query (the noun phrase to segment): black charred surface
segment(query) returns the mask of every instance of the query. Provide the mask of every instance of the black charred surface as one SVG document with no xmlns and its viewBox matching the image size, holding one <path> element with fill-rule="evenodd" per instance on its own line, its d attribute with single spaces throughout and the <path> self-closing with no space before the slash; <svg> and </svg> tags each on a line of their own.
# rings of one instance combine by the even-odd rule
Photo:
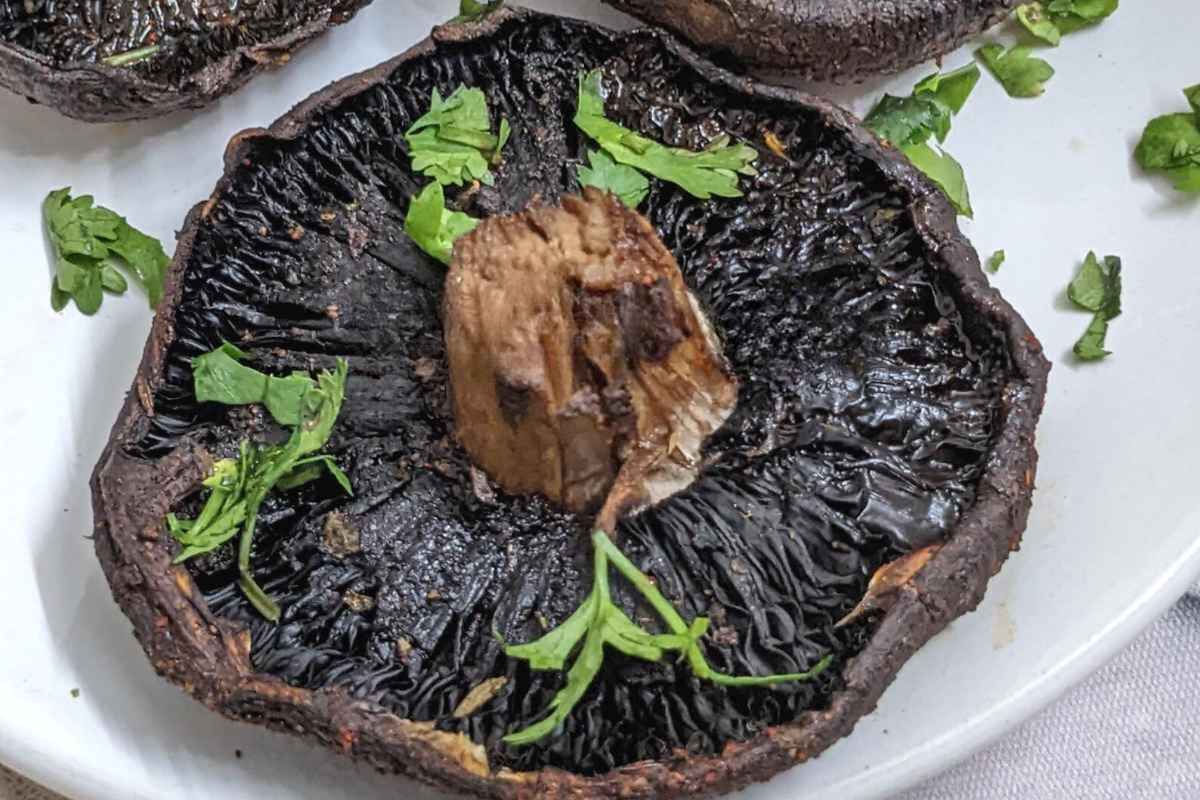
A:
<svg viewBox="0 0 1200 800">
<path fill-rule="evenodd" d="M 94 62 L 156 43 L 162 48 L 154 57 L 130 67 L 146 76 L 168 82 L 179 82 L 239 48 L 270 41 L 326 15 L 347 15 L 359 4 L 342 0 L 235 0 L 218 4 L 199 0 L 1 0 L 0 5 L 0 38 L 41 54 L 56 66 Z"/>
<path fill-rule="evenodd" d="M 258 71 L 287 63 L 290 53 L 336 24 L 344 23 L 369 0 L 63 0 L 0 0 L 0 85 L 84 121 L 114 121 L 145 118 L 185 108 L 198 108 L 241 86 Z M 106 66 L 104 59 L 154 45 L 160 48 L 150 56 L 124 66 Z"/>
<path fill-rule="evenodd" d="M 606 68 L 610 116 L 663 142 L 696 148 L 727 131 L 756 144 L 769 129 L 787 146 L 790 162 L 762 150 L 758 179 L 743 179 L 745 199 L 700 201 L 657 181 L 644 208 L 710 315 L 741 384 L 738 409 L 707 446 L 703 474 L 691 488 L 622 525 L 623 546 L 688 618 L 704 613 L 714 620 L 707 651 L 716 668 L 743 675 L 802 670 L 832 650 L 843 662 L 865 645 L 870 626 L 834 630 L 834 622 L 856 605 L 874 568 L 906 550 L 944 538 L 968 506 L 1000 418 L 999 389 L 1010 370 L 1001 332 L 960 313 L 952 279 L 932 269 L 906 207 L 879 169 L 813 112 L 712 87 L 648 33 L 615 37 L 580 23 L 534 16 L 505 22 L 485 46 L 448 43 L 407 63 L 388 81 L 321 113 L 296 141 L 259 140 L 223 188 L 195 240 L 151 426 L 131 453 L 160 458 L 186 436 L 220 454 L 232 453 L 241 437 L 270 435 L 260 415 L 195 405 L 188 359 L 228 339 L 253 352 L 257 366 L 274 371 L 330 366 L 338 354 L 351 359 L 346 403 L 329 448 L 351 476 L 356 496 L 344 499 L 330 482 L 271 499 L 260 522 L 254 561 L 259 580 L 285 609 L 276 627 L 254 614 L 235 586 L 228 552 L 192 565 L 213 611 L 252 630 L 255 667 L 302 687 L 341 686 L 402 716 L 465 732 L 488 747 L 493 765 L 526 770 L 551 765 L 589 774 L 682 748 L 707 753 L 826 703 L 841 681 L 835 669 L 813 683 L 732 692 L 694 680 L 686 666 L 634 662 L 610 653 L 605 671 L 555 739 L 510 752 L 499 737 L 538 719 L 563 679 L 506 661 L 492 629 L 510 641 L 528 641 L 570 614 L 589 586 L 588 520 L 555 511 L 536 497 L 507 497 L 482 484 L 454 440 L 439 316 L 441 267 L 422 255 L 401 231 L 407 200 L 425 181 L 411 172 L 401 132 L 426 109 L 433 87 L 446 94 L 462 83 L 479 87 L 514 127 L 495 186 L 462 200 L 474 215 L 511 212 L 570 191 L 587 145 L 572 124 L 577 76 L 595 65 Z M 494 674 L 512 678 L 500 695 L 466 722 L 450 716 L 468 690 Z M 361 535 L 362 552 L 335 557 L 322 544 L 327 515 L 334 510 Z M 634 616 L 655 627 L 651 614 L 627 603 Z"/>
</svg>

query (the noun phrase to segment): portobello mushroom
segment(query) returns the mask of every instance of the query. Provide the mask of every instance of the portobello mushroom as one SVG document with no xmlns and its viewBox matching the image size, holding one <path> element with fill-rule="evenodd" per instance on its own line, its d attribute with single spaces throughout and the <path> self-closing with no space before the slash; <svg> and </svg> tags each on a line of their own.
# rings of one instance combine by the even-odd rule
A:
<svg viewBox="0 0 1200 800">
<path fill-rule="evenodd" d="M 606 0 L 609 4 L 649 22 L 666 27 L 717 59 L 767 73 L 781 73 L 811 81 L 854 82 L 879 74 L 894 73 L 952 51 L 972 37 L 1002 20 L 1020 0 Z"/>
<path fill-rule="evenodd" d="M 110 122 L 150 118 L 183 109 L 203 107 L 239 88 L 260 71 L 285 65 L 295 51 L 333 26 L 347 21 L 371 0 L 254 0 L 217 4 L 188 0 L 0 0 L 0 86 L 52 107 L 65 115 L 89 122 Z"/>
<path fill-rule="evenodd" d="M 162 304 L 131 391 L 93 477 L 96 551 L 114 594 L 156 670 L 214 711 L 296 734 L 387 771 L 486 798 L 671 797 L 729 791 L 811 758 L 851 730 L 921 643 L 975 605 L 1024 530 L 1037 468 L 1034 435 L 1049 370 L 1036 337 L 987 281 L 940 191 L 845 112 L 818 98 L 733 77 L 657 30 L 626 33 L 522 10 L 501 10 L 479 23 L 446 26 L 398 58 L 319 92 L 268 128 L 239 133 L 227 148 L 225 176 L 185 222 Z M 427 180 L 412 170 L 402 132 L 429 109 L 431 93 L 476 86 L 513 127 L 492 185 L 451 190 L 449 202 L 481 219 L 570 203 L 589 145 L 571 123 L 578 77 L 601 67 L 607 117 L 664 144 L 698 150 L 726 134 L 758 147 L 757 176 L 741 178 L 742 197 L 701 199 L 655 179 L 641 208 L 714 333 L 738 396 L 726 419 L 703 440 L 694 481 L 615 526 L 620 546 L 686 619 L 711 618 L 703 654 L 721 672 L 754 676 L 806 670 L 831 653 L 836 662 L 811 681 L 761 688 L 716 686 L 669 658 L 655 664 L 608 651 L 602 671 L 558 731 L 531 746 L 507 746 L 502 738 L 539 720 L 565 678 L 506 655 L 501 640 L 528 643 L 572 614 L 591 584 L 590 512 L 576 513 L 540 494 L 511 492 L 476 464 L 458 439 L 443 316 L 446 270 L 402 233 L 406 207 Z M 344 356 L 351 366 L 341 415 L 326 448 L 351 477 L 353 498 L 327 478 L 269 497 L 260 515 L 251 562 L 257 582 L 284 608 L 278 625 L 261 617 L 239 591 L 232 547 L 173 567 L 178 546 L 163 528 L 167 512 L 194 513 L 213 459 L 234 455 L 241 441 L 275 435 L 261 410 L 198 404 L 189 361 L 225 341 L 237 342 L 257 368 L 274 373 L 325 368 Z M 631 618 L 653 630 L 654 618 L 630 587 L 613 580 L 612 597 Z M 486 222 L 455 259 L 486 258 Z"/>
</svg>

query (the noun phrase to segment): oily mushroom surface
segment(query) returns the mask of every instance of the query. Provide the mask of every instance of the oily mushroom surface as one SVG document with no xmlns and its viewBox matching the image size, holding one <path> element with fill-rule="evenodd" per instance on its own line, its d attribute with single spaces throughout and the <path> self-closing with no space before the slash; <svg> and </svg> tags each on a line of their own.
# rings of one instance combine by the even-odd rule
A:
<svg viewBox="0 0 1200 800">
<path fill-rule="evenodd" d="M 952 618 L 972 608 L 1024 528 L 1036 465 L 1033 437 L 1048 368 L 1035 337 L 986 281 L 940 193 L 845 113 L 818 99 L 733 78 L 656 31 L 617 34 L 585 23 L 506 9 L 475 25 L 444 27 L 408 54 L 315 95 L 267 130 L 247 131 L 230 144 L 225 178 L 188 219 L 143 365 L 94 478 L 97 555 L 155 668 L 220 713 L 308 736 L 378 767 L 483 797 L 647 797 L 713 793 L 760 780 L 823 750 L 869 710 L 906 658 Z M 494 186 L 448 194 L 451 203 L 478 217 L 515 213 L 578 191 L 575 176 L 589 145 L 571 123 L 578 76 L 603 67 L 607 116 L 664 143 L 698 149 L 725 132 L 759 147 L 758 177 L 742 179 L 743 198 L 701 200 L 657 180 L 641 210 L 671 253 L 717 335 L 740 390 L 732 415 L 704 444 L 701 473 L 687 489 L 621 523 L 616 533 L 624 550 L 687 618 L 707 614 L 714 624 L 704 649 L 715 669 L 740 674 L 799 671 L 832 652 L 838 663 L 814 681 L 766 689 L 727 689 L 697 681 L 683 665 L 632 661 L 614 654 L 559 734 L 531 747 L 507 748 L 499 738 L 540 718 L 563 678 L 505 658 L 498 639 L 527 642 L 574 611 L 590 580 L 589 520 L 532 495 L 508 495 L 473 464 L 455 438 L 442 319 L 444 270 L 402 233 L 407 202 L 427 180 L 411 171 L 401 133 L 428 108 L 430 92 L 476 85 L 513 127 Z M 277 626 L 258 616 L 239 593 L 230 550 L 171 568 L 176 546 L 161 530 L 165 512 L 194 510 L 210 459 L 233 454 L 240 439 L 278 436 L 259 409 L 200 406 L 193 396 L 189 359 L 224 340 L 237 342 L 260 368 L 277 373 L 350 361 L 346 400 L 329 447 L 356 487 L 349 499 L 327 480 L 269 498 L 260 519 L 252 562 L 258 581 L 285 609 Z M 852 625 L 837 625 L 859 602 L 878 567 L 930 545 L 936 550 L 914 577 Z M 615 579 L 613 591 L 635 621 L 656 624 Z"/>
<path fill-rule="evenodd" d="M 344 23 L 371 0 L 242 0 L 230 3 L 213 3 L 202 0 L 0 0 L 0 85 L 83 121 L 106 122 L 147 118 L 186 108 L 200 108 L 239 88 L 259 71 L 285 65 L 293 52 L 334 25 Z M 157 45 L 158 52 L 125 66 L 109 66 L 104 59 Z"/>
<path fill-rule="evenodd" d="M 1002 20 L 1019 0 L 606 0 L 609 4 L 646 21 L 672 30 L 718 61 L 767 73 L 778 73 L 813 81 L 853 82 L 878 74 L 893 73 L 952 51 L 967 40 Z"/>
</svg>

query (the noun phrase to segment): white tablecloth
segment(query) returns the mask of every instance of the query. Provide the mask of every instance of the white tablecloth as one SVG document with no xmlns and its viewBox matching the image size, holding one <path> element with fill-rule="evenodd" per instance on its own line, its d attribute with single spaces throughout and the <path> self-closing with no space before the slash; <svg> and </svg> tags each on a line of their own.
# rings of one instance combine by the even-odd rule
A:
<svg viewBox="0 0 1200 800">
<path fill-rule="evenodd" d="M 901 795 L 898 800 L 1200 800 L 1200 591 L 1194 589 L 1123 653 L 1079 687 L 1006 738 L 921 787 Z"/>
<path fill-rule="evenodd" d="M 1200 591 L 1193 591 L 1120 656 L 1063 699 L 1000 742 L 917 789 L 904 793 L 895 800 L 1200 800 L 1200 640 Z M 0 767 L 0 800 L 62 800 L 56 796 Z"/>
</svg>

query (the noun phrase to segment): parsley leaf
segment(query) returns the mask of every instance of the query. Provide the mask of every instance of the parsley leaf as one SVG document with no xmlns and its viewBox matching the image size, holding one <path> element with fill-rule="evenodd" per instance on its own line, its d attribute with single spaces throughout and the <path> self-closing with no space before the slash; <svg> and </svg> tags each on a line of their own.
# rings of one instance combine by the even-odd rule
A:
<svg viewBox="0 0 1200 800">
<path fill-rule="evenodd" d="M 501 152 L 512 131 L 506 118 L 500 120 L 498 133 L 493 136 L 485 94 L 479 89 L 461 86 L 444 100 L 437 89 L 433 90 L 430 110 L 412 124 L 405 134 L 412 161 L 412 168 L 444 185 L 461 185 L 468 180 L 477 180 L 486 185 L 494 185 L 494 177 L 489 168 L 499 163 Z"/>
<path fill-rule="evenodd" d="M 988 259 L 985 265 L 987 272 L 994 274 L 998 272 L 1000 268 L 1006 260 L 1006 254 L 1004 250 L 1000 249 L 995 251 Z"/>
<path fill-rule="evenodd" d="M 711 196 L 738 197 L 743 195 L 738 186 L 738 175 L 758 175 L 752 164 L 758 157 L 757 149 L 743 143 L 732 144 L 729 135 L 720 136 L 699 152 L 666 146 L 620 125 L 606 118 L 601 84 L 603 71 L 596 69 L 580 76 L 575 124 L 617 163 L 633 167 L 660 179 L 676 184 L 695 197 L 708 200 Z"/>
<path fill-rule="evenodd" d="M 42 204 L 43 219 L 55 261 L 55 272 L 51 289 L 51 307 L 60 312 L 72 298 L 81 312 L 90 315 L 99 310 L 105 291 L 121 295 L 129 285 L 121 271 L 129 274 L 147 293 L 151 308 L 155 307 L 161 298 L 165 272 L 170 263 L 159 241 L 131 227 L 125 219 L 109 209 L 96 206 L 91 195 L 71 198 L 70 187 L 50 192 Z"/>
<path fill-rule="evenodd" d="M 279 607 L 254 580 L 250 565 L 253 536 L 259 510 L 267 494 L 275 488 L 287 489 L 294 488 L 318 476 L 320 467 L 324 466 L 347 493 L 352 493 L 347 475 L 326 455 L 309 456 L 326 444 L 343 403 L 348 368 L 345 360 L 339 358 L 334 372 L 322 371 L 298 404 L 299 417 L 287 442 L 281 445 L 265 446 L 242 441 L 237 458 L 218 461 L 203 485 L 211 491 L 196 519 L 183 519 L 168 513 L 166 520 L 168 531 L 183 546 L 174 563 L 179 563 L 215 549 L 240 534 L 238 552 L 239 586 L 253 606 L 269 621 L 278 622 L 280 615 Z M 213 353 L 221 352 L 236 365 L 241 352 L 231 345 L 224 345 Z M 247 383 L 244 374 L 236 382 Z"/>
<path fill-rule="evenodd" d="M 278 377 L 266 374 L 240 363 L 248 354 L 226 341 L 217 349 L 192 359 L 194 391 L 199 402 L 216 402 L 228 405 L 243 405 L 261 402 L 280 425 L 293 426 L 300 424 L 306 395 L 316 390 L 316 383 L 306 374 L 297 372 L 285 377 Z"/>
<path fill-rule="evenodd" d="M 1033 2 L 1020 5 L 1016 10 L 1016 16 L 1021 25 L 1034 36 L 1050 45 L 1057 46 L 1063 36 L 1086 26 L 1096 24 L 1116 11 L 1119 5 L 1119 0 L 1048 0 L 1048 2 Z"/>
<path fill-rule="evenodd" d="M 480 2 L 480 0 L 461 0 L 459 14 L 450 20 L 451 23 L 468 22 L 474 22 L 482 19 L 503 6 L 505 0 L 492 0 L 488 2 Z"/>
<path fill-rule="evenodd" d="M 629 166 L 616 163 L 605 151 L 589 151 L 588 155 L 590 166 L 581 166 L 578 170 L 578 179 L 581 186 L 591 186 L 608 191 L 616 195 L 630 208 L 636 209 L 649 193 L 649 181 L 642 173 Z"/>
<path fill-rule="evenodd" d="M 970 64 L 948 73 L 934 73 L 916 84 L 911 95 L 906 97 L 884 96 L 868 114 L 864 123 L 881 138 L 900 149 L 910 145 L 924 143 L 933 135 L 942 143 L 949 132 L 953 115 L 960 111 L 980 78 L 980 71 L 977 65 Z"/>
<path fill-rule="evenodd" d="M 1019 5 L 1015 12 L 1016 17 L 1022 26 L 1037 39 L 1056 47 L 1061 41 L 1062 33 L 1059 28 L 1049 16 L 1041 2 L 1036 2 Z"/>
<path fill-rule="evenodd" d="M 939 186 L 959 213 L 969 217 L 973 214 L 962 167 L 951 155 L 927 143 L 931 137 L 942 143 L 950 131 L 952 117 L 960 111 L 980 78 L 978 65 L 969 64 L 961 68 L 945 73 L 935 73 L 916 83 L 912 94 L 906 97 L 884 96 L 865 118 L 864 123 L 882 139 L 901 150 L 912 163 Z"/>
<path fill-rule="evenodd" d="M 700 617 L 687 624 L 658 588 L 617 548 L 602 530 L 593 531 L 594 563 L 593 589 L 578 609 L 563 623 L 534 642 L 503 647 L 507 656 L 528 661 L 534 670 L 562 670 L 571 654 L 583 642 L 568 672 L 566 684 L 551 701 L 548 715 L 533 725 L 504 737 L 503 741 L 510 746 L 522 746 L 534 743 L 553 733 L 571 713 L 601 669 L 606 645 L 628 656 L 657 663 L 670 651 L 687 660 L 697 678 L 728 686 L 763 686 L 786 682 L 812 680 L 833 663 L 833 654 L 827 655 L 806 672 L 760 676 L 733 676 L 715 671 L 707 662 L 699 645 L 709 626 L 708 618 Z M 664 621 L 670 633 L 652 634 L 637 625 L 613 601 L 609 584 L 609 566 L 627 579 Z"/>
<path fill-rule="evenodd" d="M 948 110 L 952 115 L 960 112 L 980 78 L 980 71 L 975 64 L 968 64 L 960 68 L 946 73 L 934 73 L 919 81 L 914 87 L 913 94 L 932 101 Z M 939 141 L 944 140 L 945 136 L 941 134 Z"/>
<path fill-rule="evenodd" d="M 913 165 L 924 173 L 939 186 L 958 213 L 967 217 L 973 216 L 969 192 L 961 164 L 948 153 L 935 146 L 923 143 L 904 147 L 903 151 Z"/>
<path fill-rule="evenodd" d="M 435 182 L 426 186 L 420 193 L 411 199 L 405 221 L 405 231 L 424 252 L 445 264 L 450 264 L 454 241 L 459 237 L 473 230 L 478 224 L 478 220 L 458 211 L 446 210 L 444 191 L 441 185 Z"/>
<path fill-rule="evenodd" d="M 1087 361 L 1099 360 L 1110 354 L 1104 347 L 1109 322 L 1121 314 L 1121 260 L 1114 256 L 1105 256 L 1101 264 L 1094 252 L 1089 252 L 1076 276 L 1068 286 L 1068 297 L 1074 305 L 1083 310 L 1093 312 L 1093 319 L 1074 347 L 1074 353 L 1080 360 Z"/>
<path fill-rule="evenodd" d="M 1164 173 L 1179 191 L 1200 193 L 1200 84 L 1183 90 L 1194 112 L 1169 114 L 1155 118 L 1148 123 L 1135 150 L 1135 159 L 1144 170 Z"/>
<path fill-rule="evenodd" d="M 1042 59 L 1032 55 L 1032 49 L 1026 46 L 1015 46 L 1007 50 L 1000 44 L 988 44 L 976 50 L 976 54 L 1012 98 L 1027 98 L 1039 96 L 1045 91 L 1044 84 L 1056 73 L 1050 64 Z"/>
</svg>

